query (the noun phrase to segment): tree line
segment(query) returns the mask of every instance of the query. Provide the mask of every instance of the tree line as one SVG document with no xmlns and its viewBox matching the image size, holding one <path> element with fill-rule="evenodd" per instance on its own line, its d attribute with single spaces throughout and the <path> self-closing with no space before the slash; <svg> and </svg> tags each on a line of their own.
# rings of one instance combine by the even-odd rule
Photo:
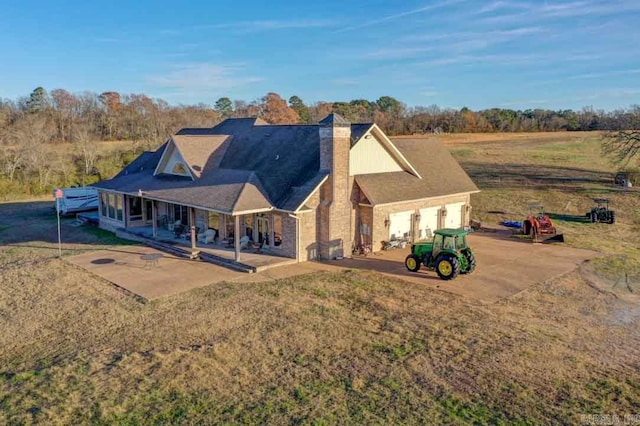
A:
<svg viewBox="0 0 640 426">
<path fill-rule="evenodd" d="M 55 186 L 85 185 L 111 176 L 142 150 L 155 147 L 182 127 L 210 127 L 229 117 L 260 117 L 272 124 L 314 124 L 330 113 L 337 112 L 352 122 L 375 122 L 390 135 L 484 132 L 574 131 L 639 129 L 640 105 L 608 112 L 585 107 L 581 111 L 536 109 L 518 110 L 495 108 L 480 110 L 441 108 L 436 105 L 409 107 L 391 96 L 383 96 L 376 100 L 357 99 L 346 102 L 317 102 L 307 105 L 299 96 L 292 96 L 287 100 L 275 92 L 250 102 L 223 97 L 210 104 L 184 105 L 171 105 L 161 99 L 155 99 L 143 94 L 121 94 L 116 91 L 72 93 L 64 89 L 46 90 L 39 86 L 28 95 L 14 100 L 0 98 L 0 198 L 11 198 L 13 194 L 41 194 L 49 191 Z M 111 149 L 104 148 L 98 141 L 127 141 L 126 145 Z"/>
</svg>

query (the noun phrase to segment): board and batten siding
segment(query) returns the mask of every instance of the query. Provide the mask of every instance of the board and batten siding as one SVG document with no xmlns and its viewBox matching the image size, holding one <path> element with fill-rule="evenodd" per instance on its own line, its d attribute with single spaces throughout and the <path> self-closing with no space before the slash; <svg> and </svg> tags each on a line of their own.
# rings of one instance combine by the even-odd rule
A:
<svg viewBox="0 0 640 426">
<path fill-rule="evenodd" d="M 372 135 L 368 133 L 357 142 L 350 152 L 350 158 L 349 171 L 350 176 L 378 173 L 403 171 L 403 169 L 382 144 Z"/>
</svg>

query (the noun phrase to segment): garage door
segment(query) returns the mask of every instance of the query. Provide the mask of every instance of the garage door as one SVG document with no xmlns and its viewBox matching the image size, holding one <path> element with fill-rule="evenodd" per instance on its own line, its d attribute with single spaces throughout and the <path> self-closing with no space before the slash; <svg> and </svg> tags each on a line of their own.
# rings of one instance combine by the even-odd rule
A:
<svg viewBox="0 0 640 426">
<path fill-rule="evenodd" d="M 462 228 L 462 217 L 463 217 L 462 213 L 465 203 L 463 202 L 461 203 L 457 203 L 447 204 L 446 207 L 447 213 L 445 223 L 446 228 Z"/>
<path fill-rule="evenodd" d="M 389 225 L 389 237 L 391 240 L 396 239 L 403 239 L 411 235 L 411 228 L 413 211 L 407 211 L 403 212 L 393 213 L 389 215 L 390 224 Z"/>
<path fill-rule="evenodd" d="M 418 234 L 418 239 L 427 239 L 431 237 L 433 232 L 438 228 L 439 220 L 439 215 L 440 207 L 431 207 L 431 208 L 420 209 L 420 218 Z"/>
</svg>

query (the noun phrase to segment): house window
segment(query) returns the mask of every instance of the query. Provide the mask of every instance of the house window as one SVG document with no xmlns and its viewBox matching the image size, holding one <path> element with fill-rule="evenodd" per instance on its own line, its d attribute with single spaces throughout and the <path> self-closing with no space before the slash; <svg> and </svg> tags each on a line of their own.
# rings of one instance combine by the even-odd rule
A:
<svg viewBox="0 0 640 426">
<path fill-rule="evenodd" d="M 115 206 L 115 194 L 108 194 L 108 217 L 115 219 L 116 219 Z"/>
<path fill-rule="evenodd" d="M 107 194 L 103 192 L 100 193 L 101 212 L 102 216 L 107 217 L 108 217 L 108 205 Z"/>
<path fill-rule="evenodd" d="M 185 166 L 181 163 L 177 163 L 173 166 L 172 173 L 175 174 L 182 175 L 186 175 L 188 174 Z"/>
<path fill-rule="evenodd" d="M 121 221 L 123 221 L 123 196 L 116 195 L 116 220 Z"/>
<path fill-rule="evenodd" d="M 175 223 L 176 221 L 180 220 L 181 224 L 186 225 L 190 225 L 190 222 L 188 208 L 189 207 L 180 205 L 174 204 L 169 205 L 169 211 L 171 216 L 171 221 Z"/>
<path fill-rule="evenodd" d="M 141 198 L 135 197 L 129 197 L 129 221 L 142 221 L 142 205 Z"/>
<path fill-rule="evenodd" d="M 101 206 L 101 210 L 100 212 L 103 217 L 119 221 L 123 221 L 123 196 L 117 194 L 101 193 L 100 198 Z"/>
</svg>

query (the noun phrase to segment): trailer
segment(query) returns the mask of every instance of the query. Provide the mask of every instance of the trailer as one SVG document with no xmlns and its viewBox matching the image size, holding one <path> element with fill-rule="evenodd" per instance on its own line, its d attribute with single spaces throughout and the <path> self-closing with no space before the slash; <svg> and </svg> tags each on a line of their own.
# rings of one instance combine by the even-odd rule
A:
<svg viewBox="0 0 640 426">
<path fill-rule="evenodd" d="M 88 187 L 70 187 L 68 188 L 56 188 L 53 192 L 55 199 L 57 190 L 62 190 L 62 197 L 56 200 L 53 207 L 60 215 L 67 215 L 73 213 L 95 210 L 98 210 L 99 205 L 98 198 L 98 193 L 97 189 Z"/>
</svg>

